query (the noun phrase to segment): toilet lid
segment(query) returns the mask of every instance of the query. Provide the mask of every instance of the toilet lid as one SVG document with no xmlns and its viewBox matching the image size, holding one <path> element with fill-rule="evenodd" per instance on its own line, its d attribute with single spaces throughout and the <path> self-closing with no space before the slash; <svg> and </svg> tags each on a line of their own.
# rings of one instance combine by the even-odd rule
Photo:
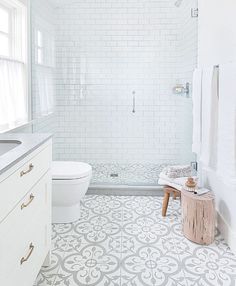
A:
<svg viewBox="0 0 236 286">
<path fill-rule="evenodd" d="M 85 163 L 80 162 L 64 161 L 53 161 L 52 164 L 52 179 L 58 180 L 75 179 L 83 178 L 91 174 L 92 169 L 90 165 Z"/>
</svg>

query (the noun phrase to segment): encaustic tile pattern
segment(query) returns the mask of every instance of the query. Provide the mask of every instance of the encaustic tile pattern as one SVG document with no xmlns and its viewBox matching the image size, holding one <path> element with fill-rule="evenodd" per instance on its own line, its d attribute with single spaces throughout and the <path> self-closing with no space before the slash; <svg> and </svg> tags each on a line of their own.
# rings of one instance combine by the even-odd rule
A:
<svg viewBox="0 0 236 286">
<path fill-rule="evenodd" d="M 50 267 L 42 267 L 34 286 L 56 285 L 61 286 L 156 286 L 162 285 L 167 286 L 236 286 L 236 259 L 218 232 L 214 243 L 209 246 L 200 246 L 189 241 L 182 235 L 181 224 L 180 201 L 171 199 L 168 209 L 168 214 L 164 219 L 161 215 L 162 197 L 134 196 L 103 196 L 87 195 L 82 202 L 81 218 L 77 222 L 69 224 L 56 224 L 52 226 L 52 262 Z"/>
</svg>

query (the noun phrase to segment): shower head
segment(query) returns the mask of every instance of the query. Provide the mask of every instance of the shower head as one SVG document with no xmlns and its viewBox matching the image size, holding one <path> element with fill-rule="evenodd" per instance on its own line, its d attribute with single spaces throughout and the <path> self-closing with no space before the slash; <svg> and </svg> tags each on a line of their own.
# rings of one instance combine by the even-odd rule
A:
<svg viewBox="0 0 236 286">
<path fill-rule="evenodd" d="M 180 7 L 182 3 L 183 0 L 176 0 L 178 1 L 174 1 L 176 2 L 174 3 L 176 7 Z"/>
</svg>

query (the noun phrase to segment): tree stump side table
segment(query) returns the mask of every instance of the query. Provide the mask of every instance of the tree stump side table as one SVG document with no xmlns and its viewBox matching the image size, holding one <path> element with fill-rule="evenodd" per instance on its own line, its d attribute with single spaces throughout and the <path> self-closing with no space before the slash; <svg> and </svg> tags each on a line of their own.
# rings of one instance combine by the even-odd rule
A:
<svg viewBox="0 0 236 286">
<path fill-rule="evenodd" d="M 181 192 L 182 218 L 183 233 L 186 238 L 196 243 L 204 245 L 208 245 L 213 243 L 215 235 L 215 203 L 213 194 L 210 192 L 206 194 L 199 196 L 191 192 L 183 190 Z"/>
</svg>

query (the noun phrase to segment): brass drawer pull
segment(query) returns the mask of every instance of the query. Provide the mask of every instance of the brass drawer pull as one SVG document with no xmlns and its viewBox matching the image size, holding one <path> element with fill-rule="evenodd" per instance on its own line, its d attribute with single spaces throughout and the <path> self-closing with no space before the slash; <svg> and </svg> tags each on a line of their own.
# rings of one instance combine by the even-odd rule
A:
<svg viewBox="0 0 236 286">
<path fill-rule="evenodd" d="M 29 201 L 27 203 L 23 203 L 21 206 L 21 210 L 22 210 L 30 205 L 33 200 L 35 197 L 33 194 L 30 194 Z"/>
<path fill-rule="evenodd" d="M 29 252 L 26 257 L 22 257 L 20 261 L 20 263 L 21 265 L 29 259 L 34 249 L 34 245 L 31 243 L 30 242 L 29 251 Z"/>
<path fill-rule="evenodd" d="M 21 171 L 20 175 L 21 177 L 29 173 L 33 170 L 34 166 L 32 163 L 30 164 L 29 165 L 29 169 L 26 171 Z"/>
</svg>

